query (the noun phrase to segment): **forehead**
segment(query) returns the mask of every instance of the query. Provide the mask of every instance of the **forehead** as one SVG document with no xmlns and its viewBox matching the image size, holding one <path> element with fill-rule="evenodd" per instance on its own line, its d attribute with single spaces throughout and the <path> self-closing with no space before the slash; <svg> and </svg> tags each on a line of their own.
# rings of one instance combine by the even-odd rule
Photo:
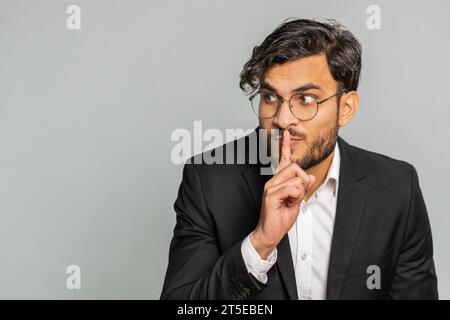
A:
<svg viewBox="0 0 450 320">
<path fill-rule="evenodd" d="M 283 63 L 274 65 L 267 69 L 264 75 L 264 81 L 271 85 L 279 91 L 289 91 L 306 83 L 311 83 L 316 84 L 323 88 L 334 84 L 335 82 L 329 69 L 325 55 L 322 54 L 301 58 Z"/>
</svg>

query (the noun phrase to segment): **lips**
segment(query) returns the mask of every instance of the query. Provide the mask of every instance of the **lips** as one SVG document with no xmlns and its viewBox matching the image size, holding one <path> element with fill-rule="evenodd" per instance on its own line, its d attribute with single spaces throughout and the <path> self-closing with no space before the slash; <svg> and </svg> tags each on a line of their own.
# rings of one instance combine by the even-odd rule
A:
<svg viewBox="0 0 450 320">
<path fill-rule="evenodd" d="M 290 138 L 291 142 L 293 140 L 297 141 L 301 141 L 304 140 L 304 139 L 291 136 Z M 275 137 L 275 140 L 280 141 L 282 141 L 282 135 L 279 135 Z"/>
<path fill-rule="evenodd" d="M 302 141 L 304 141 L 304 139 L 299 138 L 295 138 L 291 137 L 290 140 L 290 146 L 292 146 L 296 145 Z M 278 143 L 281 148 L 282 140 L 283 139 L 278 138 Z"/>
<path fill-rule="evenodd" d="M 291 139 L 290 144 L 290 145 L 294 145 L 304 140 L 302 139 Z"/>
</svg>

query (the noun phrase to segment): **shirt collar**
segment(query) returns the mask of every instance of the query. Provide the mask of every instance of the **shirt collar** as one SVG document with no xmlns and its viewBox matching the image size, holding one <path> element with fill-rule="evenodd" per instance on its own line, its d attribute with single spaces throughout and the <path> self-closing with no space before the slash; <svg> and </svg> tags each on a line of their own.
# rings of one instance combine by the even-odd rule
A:
<svg viewBox="0 0 450 320">
<path fill-rule="evenodd" d="M 336 142 L 333 157 L 333 158 L 326 176 L 323 183 L 322 184 L 318 189 L 316 193 L 317 197 L 318 196 L 320 192 L 328 183 L 332 183 L 333 191 L 333 196 L 335 197 L 337 196 L 338 184 L 339 180 L 340 162 L 340 152 L 337 140 Z"/>
</svg>

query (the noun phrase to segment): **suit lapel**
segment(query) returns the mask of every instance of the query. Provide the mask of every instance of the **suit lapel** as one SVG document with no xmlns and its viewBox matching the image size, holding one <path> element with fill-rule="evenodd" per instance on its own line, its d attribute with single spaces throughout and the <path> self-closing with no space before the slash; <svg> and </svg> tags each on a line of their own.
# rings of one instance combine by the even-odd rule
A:
<svg viewBox="0 0 450 320">
<path fill-rule="evenodd" d="M 331 248 L 327 287 L 327 299 L 338 299 L 340 294 L 347 270 L 349 264 L 351 259 L 354 246 L 356 241 L 360 223 L 366 201 L 368 188 L 365 177 L 365 170 L 358 158 L 353 147 L 346 143 L 340 136 L 338 139 L 341 157 L 341 161 L 337 204 L 335 222 Z"/>
<path fill-rule="evenodd" d="M 278 267 L 280 271 L 280 274 L 289 296 L 290 300 L 298 300 L 298 295 L 296 283 L 295 272 L 293 265 L 293 263 L 288 235 L 286 234 L 278 245 L 277 248 L 278 253 L 277 262 Z"/>
<path fill-rule="evenodd" d="M 250 191 L 252 199 L 254 203 L 258 219 L 259 218 L 263 193 L 264 186 L 266 182 L 272 178 L 272 175 L 260 175 L 260 165 L 250 165 L 242 171 L 242 173 L 246 181 L 248 187 Z"/>
</svg>

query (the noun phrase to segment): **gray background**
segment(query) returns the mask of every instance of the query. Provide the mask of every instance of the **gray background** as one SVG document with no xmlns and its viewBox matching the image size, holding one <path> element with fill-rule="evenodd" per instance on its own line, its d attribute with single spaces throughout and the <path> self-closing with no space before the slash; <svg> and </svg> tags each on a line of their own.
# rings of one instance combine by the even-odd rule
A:
<svg viewBox="0 0 450 320">
<path fill-rule="evenodd" d="M 168 248 L 175 220 L 172 207 L 180 180 L 182 167 L 171 162 L 170 153 L 175 143 L 169 139 L 175 128 L 193 129 L 193 120 L 203 120 L 203 128 L 253 128 L 258 123 L 237 85 L 241 67 L 249 57 L 251 49 L 287 17 L 334 18 L 347 26 L 363 43 L 363 68 L 360 88 L 361 106 L 352 123 L 340 132 L 352 144 L 410 162 L 417 168 L 433 229 L 441 298 L 450 298 L 450 255 L 448 251 L 450 219 L 448 212 L 448 184 L 450 180 L 448 130 L 450 81 L 449 1 L 266 1 L 80 1 L 1 1 L 0 7 L 0 298 L 61 298 L 66 299 L 129 298 L 146 299 L 159 297 L 167 262 Z M 80 5 L 82 12 L 81 30 L 70 31 L 66 27 L 66 7 L 71 4 Z M 82 272 L 82 290 L 66 289 L 66 267 L 72 264 L 80 265 Z M 382 30 L 368 30 L 366 8 L 371 4 L 380 5 Z"/>
</svg>

